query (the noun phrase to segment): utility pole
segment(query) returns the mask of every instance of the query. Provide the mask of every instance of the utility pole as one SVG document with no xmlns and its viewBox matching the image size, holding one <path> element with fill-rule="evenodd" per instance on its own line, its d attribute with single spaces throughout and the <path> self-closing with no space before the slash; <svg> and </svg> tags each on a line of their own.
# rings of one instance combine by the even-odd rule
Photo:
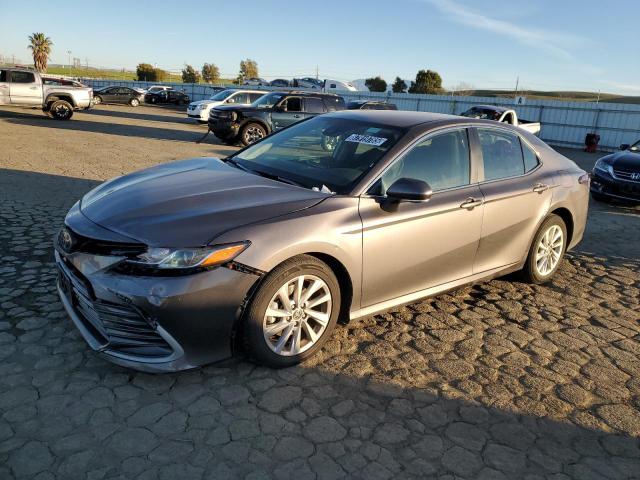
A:
<svg viewBox="0 0 640 480">
<path fill-rule="evenodd" d="M 67 50 L 68 58 L 69 74 L 71 71 L 71 50 Z"/>
<path fill-rule="evenodd" d="M 87 72 L 88 70 L 88 66 L 89 60 L 86 56 L 85 59 L 85 68 Z"/>
<path fill-rule="evenodd" d="M 519 84 L 519 74 L 517 77 L 515 89 L 515 96 L 517 96 Z"/>
</svg>

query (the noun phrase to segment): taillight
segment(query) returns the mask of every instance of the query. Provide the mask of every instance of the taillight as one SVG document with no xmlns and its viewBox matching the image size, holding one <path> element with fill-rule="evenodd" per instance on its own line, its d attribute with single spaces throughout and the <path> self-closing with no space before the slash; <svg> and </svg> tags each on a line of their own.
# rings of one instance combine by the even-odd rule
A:
<svg viewBox="0 0 640 480">
<path fill-rule="evenodd" d="M 589 173 L 585 173 L 579 177 L 578 182 L 580 184 L 588 184 L 590 180 L 590 175 Z"/>
</svg>

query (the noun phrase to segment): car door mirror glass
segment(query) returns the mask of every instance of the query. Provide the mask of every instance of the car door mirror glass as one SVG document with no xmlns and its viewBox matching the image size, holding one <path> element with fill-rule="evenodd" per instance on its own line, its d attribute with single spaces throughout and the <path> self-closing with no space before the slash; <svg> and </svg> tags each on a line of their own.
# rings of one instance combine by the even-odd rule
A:
<svg viewBox="0 0 640 480">
<path fill-rule="evenodd" d="M 409 178 L 401 178 L 397 180 L 387 189 L 386 194 L 389 199 L 400 201 L 428 201 L 431 197 L 433 192 L 431 187 L 427 182 L 420 180 Z"/>
</svg>

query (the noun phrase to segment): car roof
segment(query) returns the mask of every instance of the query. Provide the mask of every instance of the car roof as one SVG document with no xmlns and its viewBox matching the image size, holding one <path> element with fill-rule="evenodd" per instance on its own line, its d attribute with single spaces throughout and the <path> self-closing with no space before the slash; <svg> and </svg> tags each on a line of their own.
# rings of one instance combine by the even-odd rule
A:
<svg viewBox="0 0 640 480">
<path fill-rule="evenodd" d="M 500 106 L 483 104 L 484 105 L 475 105 L 469 108 L 473 108 L 484 109 L 493 110 L 499 112 L 503 112 L 509 110 L 508 108 Z"/>
<path fill-rule="evenodd" d="M 448 121 L 452 123 L 487 123 L 480 120 L 473 121 L 474 119 L 452 115 L 426 112 L 421 112 L 390 110 L 342 110 L 335 112 L 327 113 L 322 117 L 332 117 L 357 120 L 387 125 L 393 127 L 408 128 L 427 123 L 443 122 Z"/>
</svg>

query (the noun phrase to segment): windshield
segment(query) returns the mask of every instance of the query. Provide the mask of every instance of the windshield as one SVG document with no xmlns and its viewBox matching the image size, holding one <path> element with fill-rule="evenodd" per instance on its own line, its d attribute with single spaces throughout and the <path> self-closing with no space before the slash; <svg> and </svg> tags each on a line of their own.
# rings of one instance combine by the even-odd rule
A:
<svg viewBox="0 0 640 480">
<path fill-rule="evenodd" d="M 278 103 L 279 100 L 283 98 L 286 95 L 282 93 L 271 93 L 261 97 L 251 105 L 254 107 L 261 108 L 271 108 Z"/>
<path fill-rule="evenodd" d="M 461 116 L 472 118 L 480 119 L 497 120 L 500 116 L 500 112 L 495 110 L 475 107 L 474 107 L 461 114 Z"/>
<path fill-rule="evenodd" d="M 640 141 L 638 141 L 630 147 L 629 148 L 630 151 L 636 152 L 640 152 Z"/>
<path fill-rule="evenodd" d="M 235 92 L 234 90 L 223 90 L 209 97 L 209 100 L 216 101 L 222 101 L 229 97 L 229 96 Z"/>
<path fill-rule="evenodd" d="M 243 168 L 267 175 L 298 183 L 305 187 L 342 194 L 349 194 L 354 185 L 374 166 L 405 133 L 402 129 L 356 120 L 319 116 L 302 122 L 275 134 L 233 156 L 233 160 Z"/>
</svg>

